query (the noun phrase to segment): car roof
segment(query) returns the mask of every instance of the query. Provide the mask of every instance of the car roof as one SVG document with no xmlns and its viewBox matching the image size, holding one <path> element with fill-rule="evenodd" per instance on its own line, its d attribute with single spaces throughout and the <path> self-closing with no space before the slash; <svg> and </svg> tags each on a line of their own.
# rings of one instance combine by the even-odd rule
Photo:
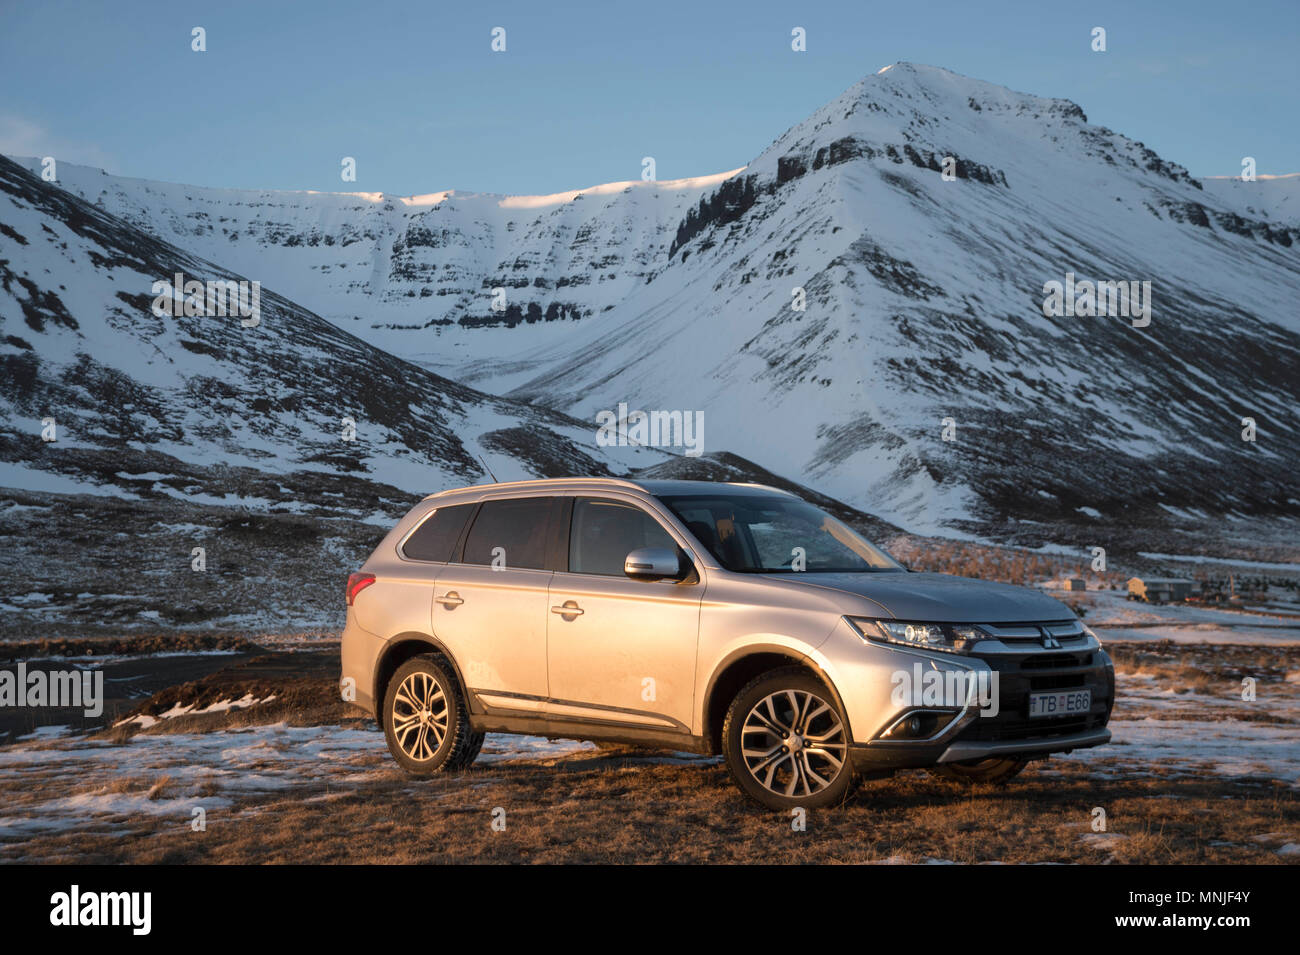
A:
<svg viewBox="0 0 1300 955">
<path fill-rule="evenodd" d="M 778 488 L 756 483 L 742 482 L 725 482 L 678 480 L 645 480 L 637 483 L 651 495 L 715 494 L 731 492 L 758 491 L 773 492 L 788 496 L 792 496 L 789 492 Z"/>
<path fill-rule="evenodd" d="M 487 483 L 446 490 L 427 495 L 425 499 L 466 492 L 505 491 L 515 490 L 524 491 L 574 491 L 610 489 L 627 489 L 638 490 L 653 496 L 699 493 L 713 493 L 762 490 L 790 496 L 790 492 L 777 488 L 754 483 L 677 480 L 641 480 L 605 477 L 573 477 Z"/>
</svg>

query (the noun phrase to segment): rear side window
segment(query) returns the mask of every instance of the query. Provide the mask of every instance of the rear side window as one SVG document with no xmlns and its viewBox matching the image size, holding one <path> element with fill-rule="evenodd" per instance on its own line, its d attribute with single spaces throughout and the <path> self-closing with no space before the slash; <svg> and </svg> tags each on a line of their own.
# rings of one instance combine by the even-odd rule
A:
<svg viewBox="0 0 1300 955">
<path fill-rule="evenodd" d="M 466 539 L 463 562 L 469 564 L 491 565 L 511 569 L 543 569 L 545 565 L 554 498 L 537 497 L 530 498 L 484 501 Z"/>
<path fill-rule="evenodd" d="M 571 526 L 569 557 L 569 573 L 624 576 L 625 559 L 632 550 L 648 547 L 678 550 L 676 542 L 654 518 L 635 506 L 606 500 L 580 499 L 575 502 Z"/>
<path fill-rule="evenodd" d="M 425 561 L 446 562 L 451 559 L 453 549 L 473 509 L 472 503 L 439 508 L 420 525 L 407 539 L 402 548 L 402 555 L 408 559 Z"/>
</svg>

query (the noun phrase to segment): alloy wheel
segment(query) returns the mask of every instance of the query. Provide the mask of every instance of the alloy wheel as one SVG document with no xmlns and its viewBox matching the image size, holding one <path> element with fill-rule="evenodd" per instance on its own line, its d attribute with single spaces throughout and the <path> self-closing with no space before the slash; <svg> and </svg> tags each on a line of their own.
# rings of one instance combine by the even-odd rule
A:
<svg viewBox="0 0 1300 955">
<path fill-rule="evenodd" d="M 829 787 L 844 767 L 848 745 L 843 724 L 833 706 L 812 692 L 796 689 L 785 689 L 767 695 L 751 708 L 741 729 L 741 751 L 746 768 L 756 781 L 768 791 L 780 796 L 795 797 L 813 795 Z"/>
<path fill-rule="evenodd" d="M 450 718 L 450 711 L 446 692 L 434 675 L 427 672 L 418 671 L 410 674 L 402 681 L 393 699 L 392 723 L 394 736 L 403 753 L 414 761 L 425 762 L 433 758 L 441 746 L 447 734 Z"/>
</svg>

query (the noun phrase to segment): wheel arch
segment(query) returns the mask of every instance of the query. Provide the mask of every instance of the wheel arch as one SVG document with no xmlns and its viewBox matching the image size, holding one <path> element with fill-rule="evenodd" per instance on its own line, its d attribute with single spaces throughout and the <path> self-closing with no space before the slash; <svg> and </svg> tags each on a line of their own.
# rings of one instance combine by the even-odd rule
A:
<svg viewBox="0 0 1300 955">
<path fill-rule="evenodd" d="M 387 686 L 393 675 L 402 664 L 416 656 L 432 652 L 444 657 L 451 666 L 456 680 L 469 708 L 473 710 L 466 682 L 455 658 L 441 641 L 429 634 L 417 632 L 405 632 L 392 637 L 376 662 L 373 689 L 377 717 L 382 720 L 382 709 Z"/>
<path fill-rule="evenodd" d="M 721 738 L 722 728 L 728 708 L 741 688 L 764 672 L 793 665 L 801 667 L 825 686 L 830 693 L 843 719 L 849 740 L 853 738 L 847 709 L 832 679 L 816 661 L 790 647 L 777 644 L 749 645 L 735 651 L 720 662 L 715 669 L 706 688 L 703 712 L 703 735 L 713 755 L 722 753 Z"/>
</svg>

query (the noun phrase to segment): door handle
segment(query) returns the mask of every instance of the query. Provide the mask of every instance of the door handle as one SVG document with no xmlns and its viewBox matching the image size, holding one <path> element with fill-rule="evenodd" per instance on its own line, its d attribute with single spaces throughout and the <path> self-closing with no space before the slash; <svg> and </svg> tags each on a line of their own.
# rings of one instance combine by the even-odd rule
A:
<svg viewBox="0 0 1300 955">
<path fill-rule="evenodd" d="M 451 591 L 441 597 L 434 597 L 435 601 L 440 603 L 449 608 L 461 605 L 465 602 L 455 591 Z"/>
<path fill-rule="evenodd" d="M 578 606 L 574 600 L 567 600 L 563 606 L 553 606 L 550 612 L 566 616 L 576 616 L 581 615 L 585 612 Z"/>
</svg>

